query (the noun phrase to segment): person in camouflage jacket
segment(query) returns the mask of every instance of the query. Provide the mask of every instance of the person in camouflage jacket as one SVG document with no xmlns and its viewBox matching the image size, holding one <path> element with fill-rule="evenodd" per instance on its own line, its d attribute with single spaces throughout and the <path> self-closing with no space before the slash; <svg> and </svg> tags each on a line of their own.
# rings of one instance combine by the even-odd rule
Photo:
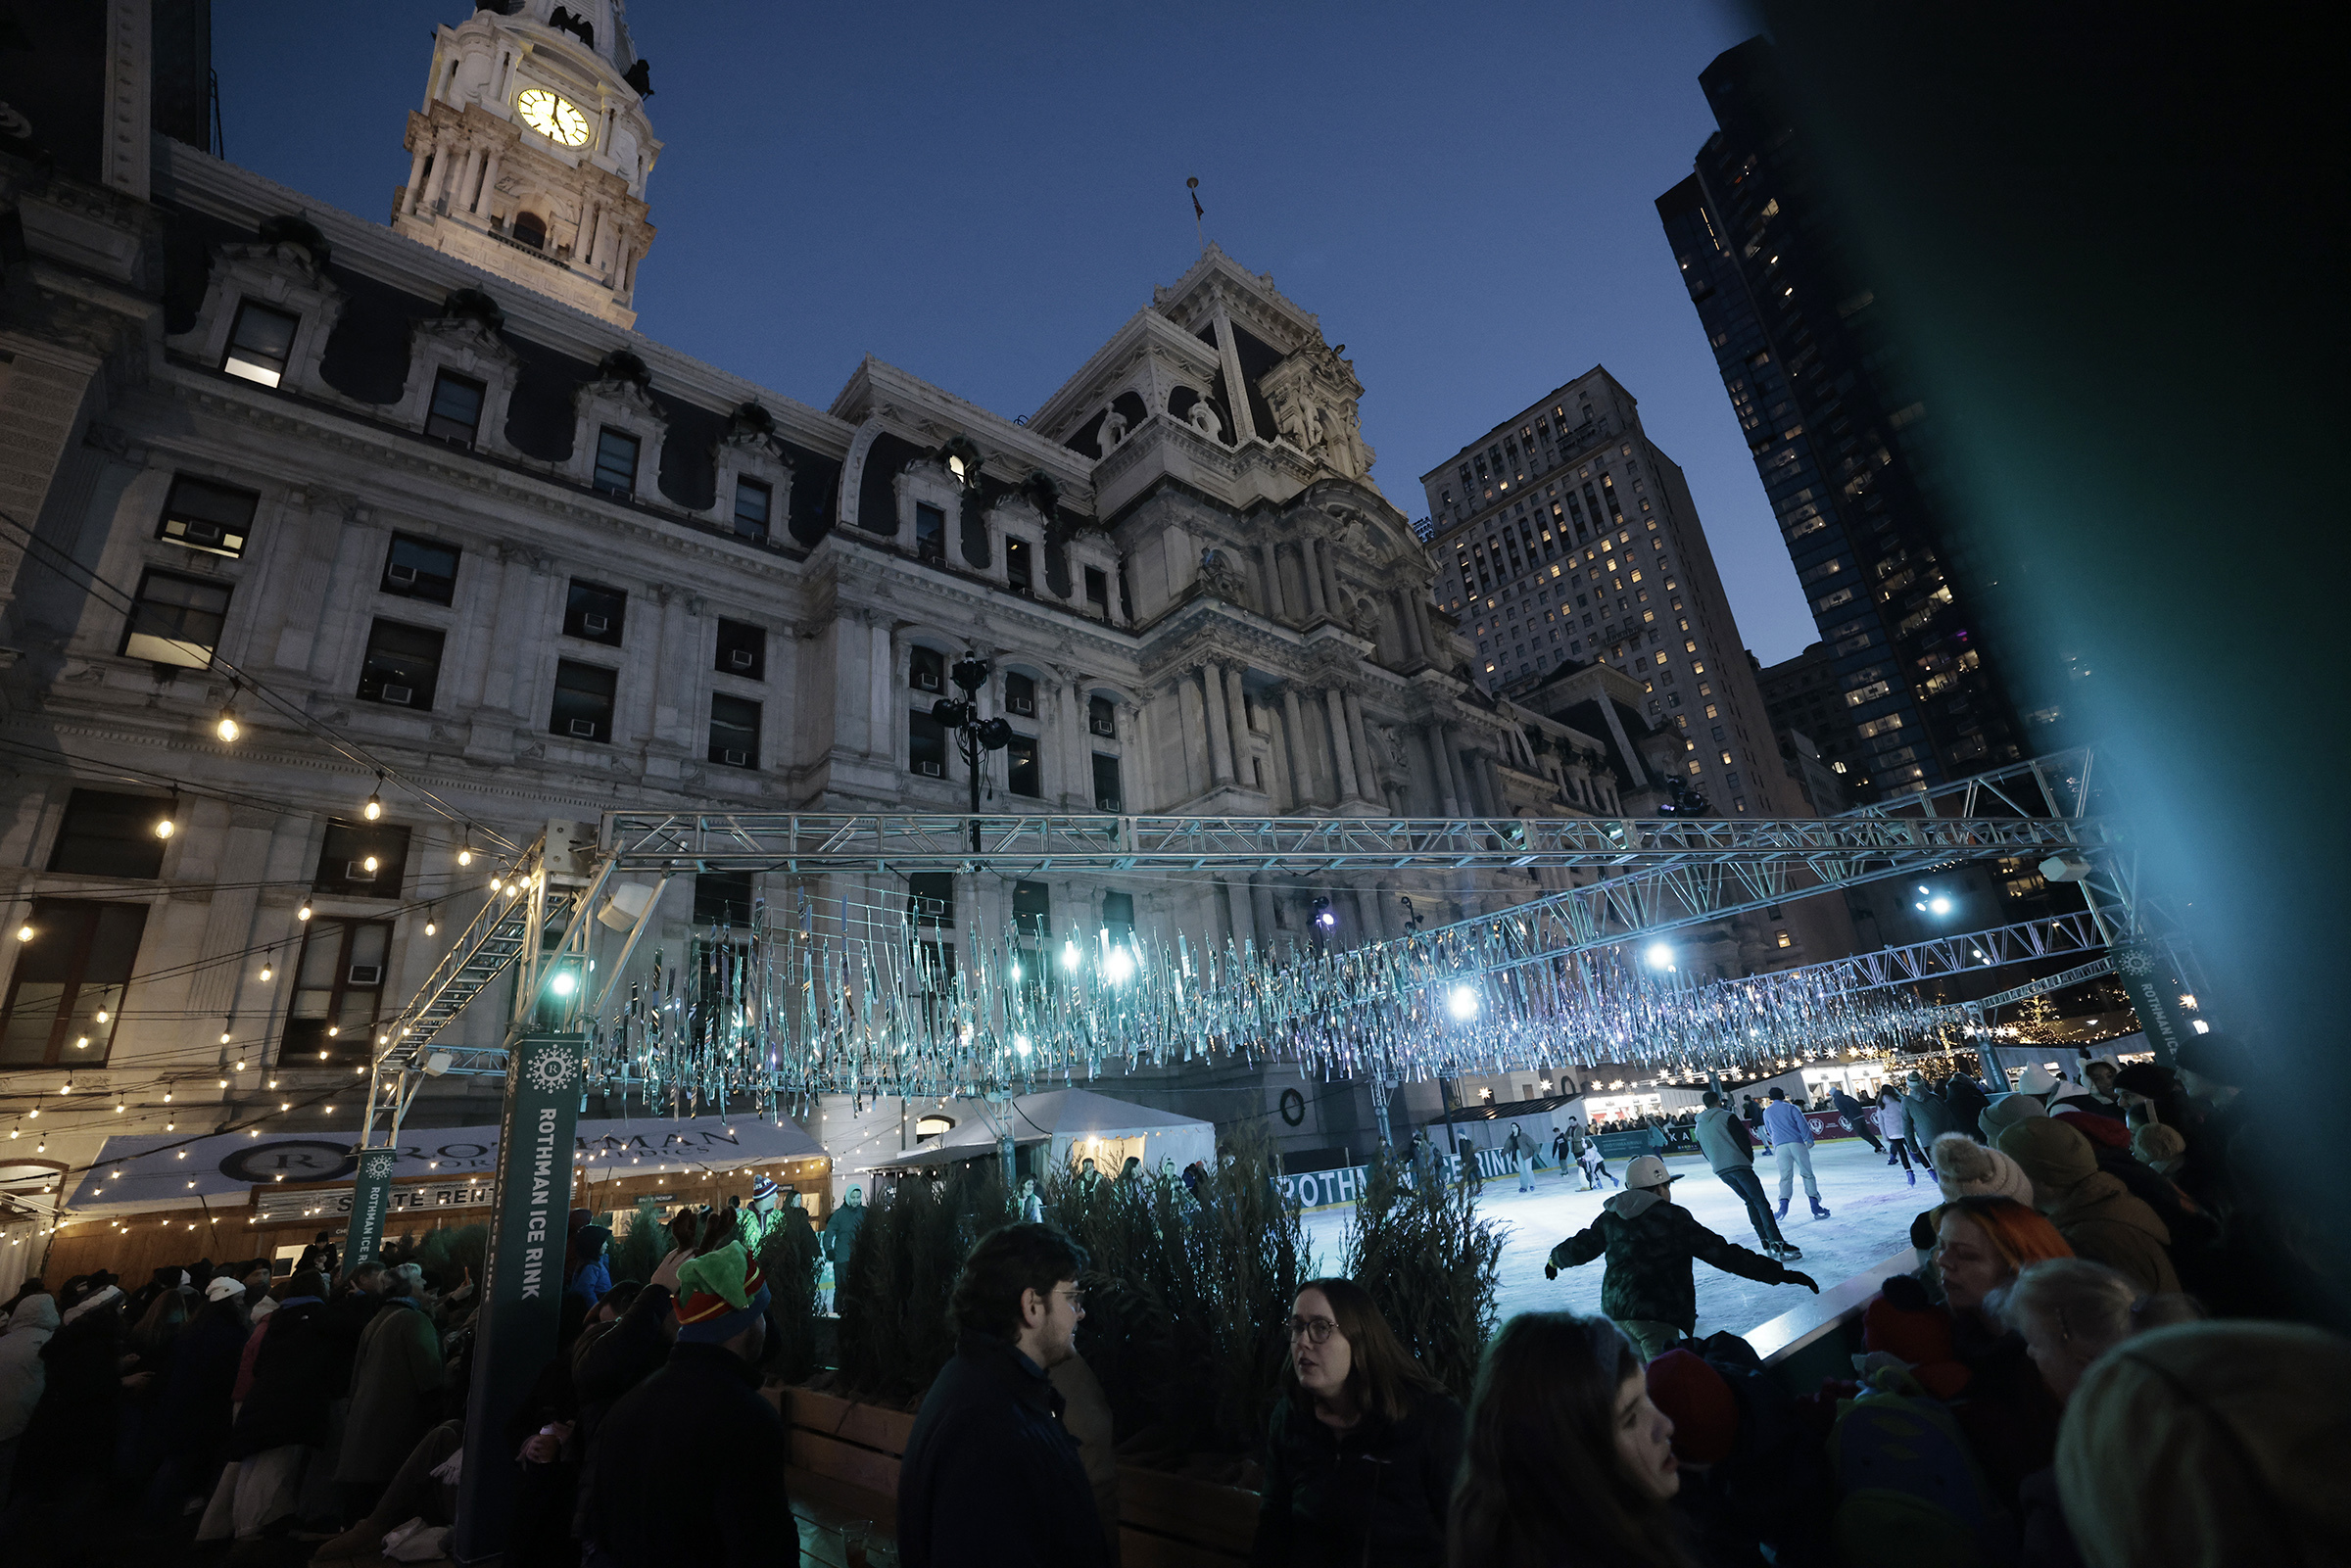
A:
<svg viewBox="0 0 2351 1568">
<path fill-rule="evenodd" d="M 1724 1271 L 1768 1284 L 1799 1284 L 1818 1294 L 1819 1286 L 1809 1277 L 1721 1238 L 1669 1199 L 1672 1176 L 1658 1158 L 1645 1155 L 1629 1164 L 1623 1191 L 1607 1200 L 1595 1223 L 1553 1248 L 1545 1268 L 1546 1278 L 1556 1278 L 1559 1271 L 1606 1255 L 1607 1268 L 1602 1290 L 1602 1310 L 1624 1330 L 1646 1362 L 1694 1331 L 1697 1318 L 1692 1259 L 1703 1259 Z"/>
</svg>

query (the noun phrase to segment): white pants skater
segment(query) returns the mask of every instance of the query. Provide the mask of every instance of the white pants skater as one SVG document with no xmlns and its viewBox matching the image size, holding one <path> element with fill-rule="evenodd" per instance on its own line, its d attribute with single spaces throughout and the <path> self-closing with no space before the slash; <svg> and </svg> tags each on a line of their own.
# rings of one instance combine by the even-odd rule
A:
<svg viewBox="0 0 2351 1568">
<path fill-rule="evenodd" d="M 1795 1171 L 1800 1167 L 1805 1191 L 1809 1199 L 1818 1202 L 1819 1188 L 1812 1167 L 1810 1146 L 1799 1142 L 1790 1141 L 1779 1143 L 1774 1149 L 1779 1174 L 1779 1201 L 1784 1206 L 1791 1201 Z"/>
</svg>

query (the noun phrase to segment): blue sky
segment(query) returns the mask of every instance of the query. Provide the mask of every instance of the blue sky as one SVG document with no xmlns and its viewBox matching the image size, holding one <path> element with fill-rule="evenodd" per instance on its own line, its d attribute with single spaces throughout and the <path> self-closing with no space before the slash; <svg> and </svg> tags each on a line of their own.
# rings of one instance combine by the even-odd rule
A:
<svg viewBox="0 0 2351 1568">
<path fill-rule="evenodd" d="M 659 236 L 640 274 L 639 326 L 647 334 L 821 408 L 868 352 L 1010 417 L 1032 410 L 1198 253 L 1184 178 L 1199 175 L 1209 236 L 1320 318 L 1367 387 L 1361 413 L 1383 490 L 1411 516 L 1425 512 L 1417 477 L 1484 429 L 1599 362 L 1636 394 L 1651 436 L 1686 469 L 1749 647 L 1770 664 L 1814 638 L 1795 578 L 1651 203 L 1684 175 L 1712 123 L 1695 78 L 1705 63 L 1754 29 L 1731 4 L 1309 4 L 822 6 L 639 0 L 630 29 L 651 67 L 653 125 L 665 145 L 648 192 Z M 420 102 L 434 24 L 464 17 L 464 3 L 297 6 L 245 2 L 214 8 L 225 148 L 236 163 L 377 221 L 408 169 L 403 117 Z"/>
</svg>

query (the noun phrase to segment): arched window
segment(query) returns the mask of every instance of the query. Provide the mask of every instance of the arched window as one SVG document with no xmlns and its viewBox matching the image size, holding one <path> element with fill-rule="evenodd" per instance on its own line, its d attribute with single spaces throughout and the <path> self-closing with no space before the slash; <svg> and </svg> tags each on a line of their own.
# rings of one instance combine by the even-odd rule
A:
<svg viewBox="0 0 2351 1568">
<path fill-rule="evenodd" d="M 545 249 L 549 232 L 545 218 L 534 213 L 524 212 L 516 214 L 512 225 L 512 237 L 519 243 L 537 249 Z"/>
</svg>

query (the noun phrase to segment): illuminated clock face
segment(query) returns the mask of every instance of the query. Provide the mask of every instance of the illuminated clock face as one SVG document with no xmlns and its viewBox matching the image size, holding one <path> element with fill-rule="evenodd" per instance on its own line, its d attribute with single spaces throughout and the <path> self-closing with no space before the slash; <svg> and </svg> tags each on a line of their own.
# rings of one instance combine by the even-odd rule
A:
<svg viewBox="0 0 2351 1568">
<path fill-rule="evenodd" d="M 526 124 L 563 145 L 573 147 L 584 145 L 590 137 L 590 121 L 579 108 L 546 88 L 534 87 L 523 90 L 516 102 L 517 111 Z"/>
</svg>

